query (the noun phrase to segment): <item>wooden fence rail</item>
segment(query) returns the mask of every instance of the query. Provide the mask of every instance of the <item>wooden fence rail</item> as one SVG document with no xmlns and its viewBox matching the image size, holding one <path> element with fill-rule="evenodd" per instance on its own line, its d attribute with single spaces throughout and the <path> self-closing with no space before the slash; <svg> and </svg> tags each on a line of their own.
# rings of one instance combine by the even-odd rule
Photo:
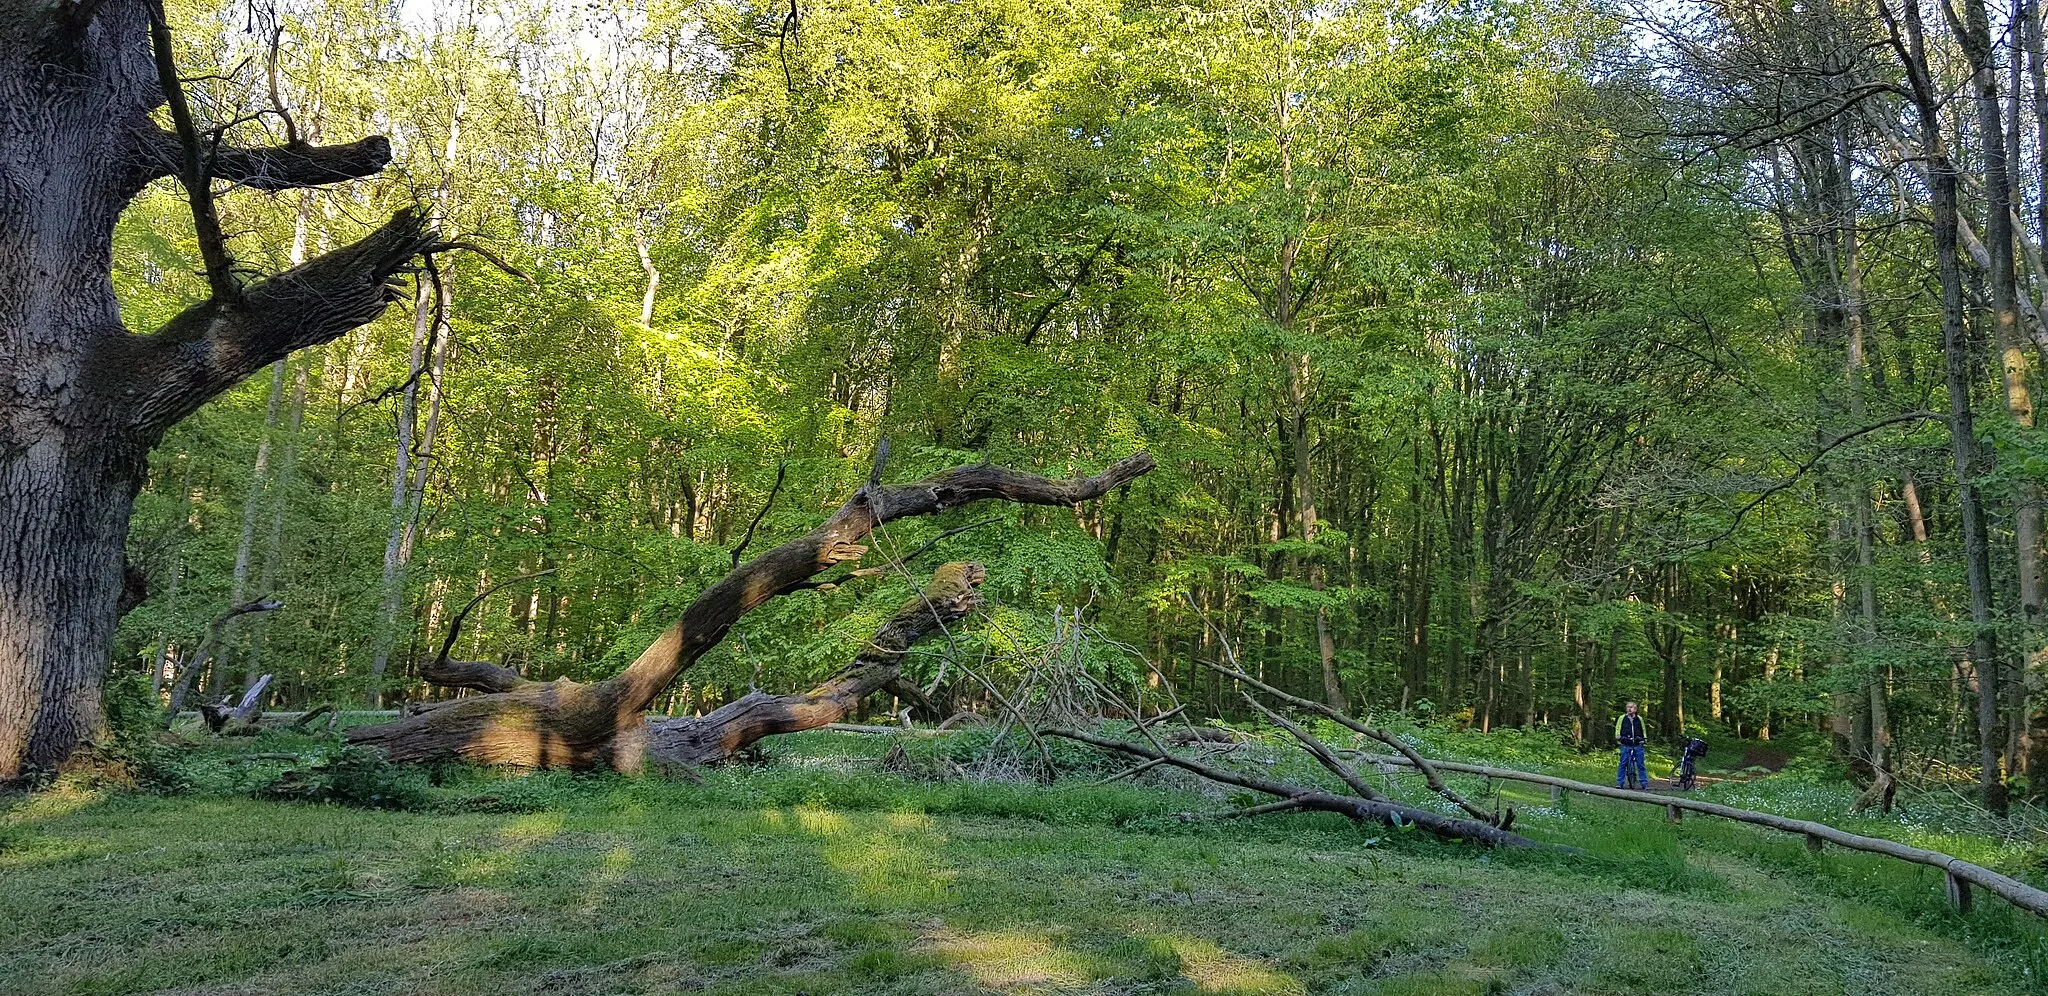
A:
<svg viewBox="0 0 2048 996">
<path fill-rule="evenodd" d="M 1431 765 L 1440 770 L 1545 785 L 1564 790 L 1664 807 L 1674 822 L 1682 811 L 1691 811 L 1805 836 L 1808 848 L 1818 851 L 1824 843 L 1941 869 L 1948 898 L 1960 910 L 1970 909 L 1970 886 L 1982 887 L 2020 908 L 2041 916 L 2048 916 L 2048 892 L 1954 856 L 1885 839 L 1858 835 L 1823 824 L 1682 797 L 1631 790 L 1529 772 L 1431 759 Z M 1363 759 L 1375 765 L 1413 767 L 1411 760 L 1401 756 L 1364 754 Z"/>
</svg>

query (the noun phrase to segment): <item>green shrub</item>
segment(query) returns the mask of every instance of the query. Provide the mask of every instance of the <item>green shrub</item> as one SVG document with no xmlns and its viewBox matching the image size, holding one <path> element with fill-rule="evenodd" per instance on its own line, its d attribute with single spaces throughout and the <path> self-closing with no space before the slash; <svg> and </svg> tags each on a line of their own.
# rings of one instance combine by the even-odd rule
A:
<svg viewBox="0 0 2048 996">
<path fill-rule="evenodd" d="M 381 752 L 343 743 L 313 756 L 308 764 L 288 769 L 255 792 L 259 797 L 283 800 L 333 803 L 361 808 L 406 810 L 423 808 L 430 799 L 421 775 L 392 764 Z"/>
<path fill-rule="evenodd" d="M 111 676 L 101 695 L 106 729 L 96 746 L 103 761 L 102 770 L 116 781 L 161 794 L 181 794 L 192 789 L 192 777 L 176 749 L 158 740 L 161 709 L 146 677 L 136 674 Z"/>
</svg>

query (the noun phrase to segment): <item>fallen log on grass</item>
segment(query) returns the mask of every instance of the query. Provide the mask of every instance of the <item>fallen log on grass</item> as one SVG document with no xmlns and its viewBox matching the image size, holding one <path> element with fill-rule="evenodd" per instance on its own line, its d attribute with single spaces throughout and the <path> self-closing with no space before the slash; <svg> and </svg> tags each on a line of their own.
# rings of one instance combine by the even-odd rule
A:
<svg viewBox="0 0 2048 996">
<path fill-rule="evenodd" d="M 1974 885 L 1994 893 L 2021 909 L 2048 917 L 2048 892 L 1984 867 L 1950 855 L 1889 840 L 1856 834 L 1819 823 L 1682 797 L 1618 788 L 1518 770 L 1436 760 L 1431 762 L 1437 769 L 1542 785 L 1589 795 L 1660 806 L 1673 814 L 1683 811 L 1696 812 L 1804 836 L 1810 849 L 1817 850 L 1826 842 L 1854 851 L 1876 854 L 1944 871 L 1946 889 L 1952 903 L 1965 911 L 1970 907 L 1969 888 Z M 1386 765 L 1414 766 L 1408 758 L 1390 755 L 1362 755 L 1364 762 Z"/>
<path fill-rule="evenodd" d="M 1153 458 L 1141 452 L 1112 465 L 1098 475 L 1062 481 L 986 464 L 957 467 L 909 484 L 888 486 L 881 483 L 888 449 L 880 445 L 870 479 L 820 527 L 741 564 L 736 550 L 734 569 L 699 595 L 673 624 L 620 675 L 600 682 L 530 681 L 494 665 L 462 666 L 439 659 L 425 676 L 432 683 L 482 689 L 486 694 L 456 699 L 393 722 L 349 730 L 349 741 L 382 749 L 395 762 L 463 758 L 484 763 L 551 768 L 641 770 L 652 741 L 645 711 L 676 677 L 724 639 L 741 617 L 784 593 L 835 585 L 853 575 L 814 581 L 827 570 L 862 557 L 869 533 L 887 522 L 933 514 L 982 500 L 1066 507 L 1097 498 L 1153 469 Z"/>
<path fill-rule="evenodd" d="M 1107 738 L 1072 729 L 1043 729 L 1039 734 L 1071 740 L 1144 760 L 1149 764 L 1164 764 L 1185 770 L 1209 780 L 1276 797 L 1277 802 L 1225 815 L 1241 816 L 1300 809 L 1338 813 L 1359 822 L 1373 822 L 1395 827 L 1411 825 L 1442 839 L 1468 841 L 1494 847 L 1535 848 L 1548 846 L 1500 827 L 1408 806 L 1385 798 L 1354 779 L 1345 779 L 1360 796 L 1348 796 L 1268 780 L 1186 759 L 1157 747 Z"/>
</svg>

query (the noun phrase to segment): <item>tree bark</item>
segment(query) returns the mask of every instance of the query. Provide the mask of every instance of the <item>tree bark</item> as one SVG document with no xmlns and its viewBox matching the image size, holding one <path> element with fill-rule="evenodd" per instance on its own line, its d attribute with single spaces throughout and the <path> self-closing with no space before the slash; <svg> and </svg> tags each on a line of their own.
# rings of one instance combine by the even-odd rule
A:
<svg viewBox="0 0 2048 996">
<path fill-rule="evenodd" d="M 486 763 L 533 767 L 641 769 L 648 752 L 649 732 L 644 713 L 682 671 L 719 643 L 742 616 L 782 594 L 831 583 L 810 580 L 837 565 L 858 560 L 867 549 L 861 542 L 878 525 L 904 518 L 928 515 L 985 499 L 1063 506 L 1093 499 L 1154 468 L 1150 454 L 1138 453 L 1091 477 L 1062 482 L 987 464 L 953 468 L 909 485 L 881 485 L 888 449 L 884 442 L 869 481 L 820 527 L 742 564 L 699 595 L 681 616 L 619 676 L 596 683 L 519 681 L 485 695 L 459 699 L 395 722 L 350 730 L 351 741 L 381 748 L 398 762 L 461 758 Z"/>
<path fill-rule="evenodd" d="M 132 504 L 146 472 L 147 453 L 169 427 L 215 395 L 295 349 L 328 340 L 381 314 L 389 297 L 387 281 L 407 260 L 435 242 L 418 215 L 404 211 L 363 241 L 189 309 L 152 335 L 132 335 L 122 325 L 110 275 L 113 231 L 123 207 L 148 181 L 181 170 L 183 157 L 150 118 L 165 96 L 152 45 L 149 9 L 143 0 L 52 3 L 0 0 L 0 203 L 0 427 L 0 625 L 0 784 L 61 765 L 100 725 L 100 695 L 121 595 L 123 550 Z M 372 175 L 389 160 L 389 144 L 379 138 L 332 150 L 302 144 L 271 150 L 211 149 L 205 171 L 212 176 L 280 189 Z"/>
<path fill-rule="evenodd" d="M 1956 477 L 1972 623 L 1971 657 L 1978 677 L 1978 729 L 1981 797 L 1986 808 L 2001 814 L 2006 810 L 2006 794 L 1999 764 L 1999 709 L 1997 651 L 1992 615 L 1992 598 L 1987 529 L 1977 480 L 1978 446 L 1975 438 L 1970 383 L 1973 365 L 1965 319 L 1966 304 L 1958 247 L 1960 223 L 1957 169 L 1945 146 L 1940 110 L 1943 99 L 1929 68 L 1918 0 L 1904 0 L 1902 22 L 1893 22 L 1892 42 L 1907 69 L 1911 96 L 1921 122 L 1923 147 L 1927 154 L 1942 312 L 1943 354 L 1950 407 L 1949 426 Z"/>
<path fill-rule="evenodd" d="M 905 602 L 852 664 L 808 692 L 791 696 L 752 692 L 704 716 L 652 720 L 648 758 L 658 763 L 678 763 L 694 766 L 719 762 L 767 736 L 804 731 L 840 721 L 869 695 L 898 685 L 903 661 L 914 642 L 969 615 L 979 604 L 978 587 L 986 577 L 984 567 L 971 561 L 942 564 L 923 591 Z"/>
</svg>

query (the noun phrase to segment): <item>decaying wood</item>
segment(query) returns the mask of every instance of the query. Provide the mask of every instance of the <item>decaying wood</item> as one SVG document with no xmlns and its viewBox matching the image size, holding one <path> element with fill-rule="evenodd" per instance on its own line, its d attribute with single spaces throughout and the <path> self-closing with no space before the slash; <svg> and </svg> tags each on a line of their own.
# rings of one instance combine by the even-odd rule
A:
<svg viewBox="0 0 2048 996">
<path fill-rule="evenodd" d="M 1546 845 L 1484 822 L 1448 816 L 1387 800 L 1343 796 L 1320 790 L 1276 782 L 1195 761 L 1148 745 L 1112 739 L 1073 729 L 1044 729 L 1041 734 L 1085 743 L 1098 748 L 1179 768 L 1210 780 L 1265 794 L 1292 805 L 1257 808 L 1261 812 L 1298 808 L 1338 813 L 1358 821 L 1379 823 L 1395 827 L 1413 825 L 1437 837 L 1501 847 L 1534 848 Z"/>
<path fill-rule="evenodd" d="M 202 720 L 212 733 L 217 735 L 227 732 L 253 733 L 262 716 L 261 706 L 263 694 L 273 680 L 273 674 L 265 673 L 252 683 L 238 701 L 232 698 L 224 698 L 216 703 L 202 704 L 199 709 Z"/>
<path fill-rule="evenodd" d="M 1873 806 L 1879 806 L 1882 813 L 1889 814 L 1894 807 L 1897 787 L 1896 780 L 1886 766 L 1880 762 L 1873 767 L 1875 776 L 1871 784 L 1858 795 L 1851 806 L 1851 813 L 1860 813 Z"/>
<path fill-rule="evenodd" d="M 849 666 L 806 693 L 786 696 L 755 691 L 700 717 L 654 719 L 650 724 L 649 760 L 698 766 L 718 762 L 768 736 L 811 730 L 839 721 L 871 693 L 881 691 L 898 679 L 908 650 L 915 642 L 969 615 L 980 603 L 978 588 L 985 578 L 985 569 L 979 563 L 957 562 L 940 566 L 923 592 L 906 601 Z"/>
<path fill-rule="evenodd" d="M 883 442 L 868 481 L 817 529 L 756 556 L 703 591 L 667 630 L 619 676 L 599 682 L 505 680 L 510 677 L 464 668 L 462 679 L 494 683 L 490 694 L 457 699 L 419 714 L 349 731 L 351 741 L 381 748 L 397 761 L 465 758 L 486 763 L 536 767 L 641 769 L 651 740 L 644 712 L 680 673 L 723 640 L 740 617 L 835 566 L 857 560 L 867 551 L 863 541 L 877 526 L 900 519 L 929 515 L 986 499 L 1063 507 L 1094 499 L 1154 468 L 1150 454 L 1136 453 L 1094 476 L 1062 481 L 987 464 L 957 467 L 907 485 L 883 485 L 888 448 Z"/>
<path fill-rule="evenodd" d="M 1290 694 L 1233 668 L 1211 661 L 1203 661 L 1210 669 L 1288 704 L 1323 716 L 1355 732 L 1380 742 L 1400 752 L 1423 776 L 1430 789 L 1474 818 L 1491 823 L 1495 820 L 1491 813 L 1473 804 L 1447 786 L 1433 764 L 1403 741 L 1381 730 L 1369 726 L 1325 704 Z"/>
<path fill-rule="evenodd" d="M 172 725 L 182 708 L 192 682 L 203 670 L 223 632 L 232 621 L 244 615 L 271 612 L 282 608 L 284 603 L 266 598 L 254 600 L 231 607 L 213 619 L 199 647 L 192 657 L 178 667 L 162 725 L 167 728 Z"/>
<path fill-rule="evenodd" d="M 1434 765 L 1443 770 L 1551 786 L 1581 793 L 1666 807 L 1668 813 L 1692 811 L 1804 836 L 1809 849 L 1818 852 L 1823 842 L 1866 853 L 1878 854 L 1943 870 L 1949 882 L 1981 887 L 1996 894 L 2019 908 L 2048 917 L 2048 892 L 1983 867 L 1946 854 L 1885 839 L 1859 835 L 1819 823 L 1728 806 L 1690 798 L 1618 788 L 1511 769 L 1438 761 Z M 1367 756 L 1368 762 L 1407 765 L 1407 758 L 1393 756 Z"/>
</svg>

